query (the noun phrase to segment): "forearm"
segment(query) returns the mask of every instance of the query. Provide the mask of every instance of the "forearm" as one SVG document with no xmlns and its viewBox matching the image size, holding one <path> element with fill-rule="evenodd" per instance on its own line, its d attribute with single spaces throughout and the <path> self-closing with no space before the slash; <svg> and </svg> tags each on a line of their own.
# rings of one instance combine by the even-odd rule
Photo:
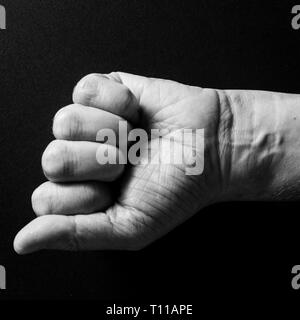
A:
<svg viewBox="0 0 300 320">
<path fill-rule="evenodd" d="M 228 127 L 227 134 L 223 135 L 223 145 L 221 154 L 224 171 L 223 175 L 226 182 L 226 196 L 235 200 L 283 200 L 300 198 L 300 95 L 259 91 L 225 90 L 220 95 L 222 108 L 223 126 Z"/>
</svg>

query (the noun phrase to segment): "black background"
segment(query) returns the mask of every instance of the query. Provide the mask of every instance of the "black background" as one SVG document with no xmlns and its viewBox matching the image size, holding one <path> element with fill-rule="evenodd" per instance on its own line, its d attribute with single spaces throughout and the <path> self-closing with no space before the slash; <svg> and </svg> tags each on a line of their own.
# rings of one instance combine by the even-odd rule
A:
<svg viewBox="0 0 300 320">
<path fill-rule="evenodd" d="M 0 291 L 0 299 L 35 298 L 61 298 L 65 299 L 88 298 L 104 300 L 169 301 L 186 302 L 197 299 L 199 303 L 228 301 L 227 308 L 234 309 L 237 303 L 243 302 L 254 308 L 259 304 L 265 304 L 266 296 L 274 302 L 285 296 L 300 298 L 300 293 L 291 289 L 291 267 L 300 262 L 299 204 L 295 203 L 228 203 L 209 207 L 167 236 L 141 252 L 97 252 L 87 253 L 45 252 L 19 257 L 13 252 L 12 243 L 16 232 L 34 217 L 30 201 L 32 190 L 45 180 L 40 167 L 40 159 L 43 149 L 51 140 L 51 119 L 59 108 L 70 103 L 73 86 L 84 75 L 93 72 L 124 71 L 149 76 L 167 78 L 203 87 L 257 89 L 299 93 L 300 32 L 291 28 L 291 9 L 295 2 L 281 1 L 241 1 L 235 0 L 219 1 L 203 0 L 192 3 L 187 1 L 95 0 L 1 0 L 7 11 L 7 29 L 0 32 L 0 263 L 6 267 L 8 275 L 6 293 Z"/>
</svg>

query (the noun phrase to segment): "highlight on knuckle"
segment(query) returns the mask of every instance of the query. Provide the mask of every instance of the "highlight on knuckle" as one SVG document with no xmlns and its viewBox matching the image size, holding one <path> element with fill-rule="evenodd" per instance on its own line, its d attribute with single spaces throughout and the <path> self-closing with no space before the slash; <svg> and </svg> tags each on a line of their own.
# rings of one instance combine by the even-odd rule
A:
<svg viewBox="0 0 300 320">
<path fill-rule="evenodd" d="M 95 73 L 91 73 L 82 78 L 77 84 L 73 92 L 73 100 L 75 103 L 79 103 L 85 105 L 90 105 L 91 101 L 93 97 L 97 92 L 97 88 L 99 87 L 99 75 Z M 90 86 L 85 85 L 88 83 L 93 83 L 94 85 L 94 90 L 91 90 Z"/>
<path fill-rule="evenodd" d="M 121 96 L 122 98 L 120 105 L 120 107 L 123 109 L 121 110 L 123 114 L 127 112 L 127 110 L 131 107 L 131 103 L 133 100 L 133 95 L 131 91 L 127 87 L 123 86 L 123 92 Z"/>
<path fill-rule="evenodd" d="M 32 207 L 37 216 L 39 216 L 48 215 L 53 213 L 53 200 L 51 196 L 51 195 L 41 188 L 37 188 L 33 193 L 31 198 L 32 206 Z"/>
<path fill-rule="evenodd" d="M 72 168 L 73 164 L 69 157 L 69 151 L 64 141 L 56 140 L 50 143 L 46 149 L 42 157 L 42 167 L 45 175 L 48 179 L 53 181 L 58 180 L 58 182 L 61 178 L 65 178 L 72 175 Z"/>
<path fill-rule="evenodd" d="M 74 138 L 80 136 L 82 130 L 81 125 L 80 119 L 74 107 L 70 106 L 67 106 L 58 111 L 54 118 L 53 125 L 53 132 L 54 136 L 58 139 L 64 139 L 66 140 Z"/>
</svg>

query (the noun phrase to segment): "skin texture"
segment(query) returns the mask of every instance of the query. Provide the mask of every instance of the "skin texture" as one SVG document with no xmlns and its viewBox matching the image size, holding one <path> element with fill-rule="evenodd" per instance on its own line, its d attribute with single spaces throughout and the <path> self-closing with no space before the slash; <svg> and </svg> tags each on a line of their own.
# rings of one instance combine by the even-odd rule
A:
<svg viewBox="0 0 300 320">
<path fill-rule="evenodd" d="M 298 185 L 293 170 L 300 155 L 295 149 L 300 143 L 297 137 L 300 128 L 297 119 L 300 114 L 298 96 L 264 92 L 204 89 L 166 80 L 147 78 L 119 72 L 106 75 L 92 74 L 82 79 L 74 89 L 73 104 L 62 109 L 55 116 L 53 130 L 56 139 L 47 147 L 42 158 L 42 166 L 48 181 L 35 190 L 32 197 L 33 208 L 38 217 L 22 229 L 15 238 L 14 247 L 17 253 L 24 254 L 43 249 L 82 250 L 103 250 L 107 249 L 138 250 L 159 238 L 196 213 L 203 207 L 215 202 L 230 200 L 283 199 L 291 194 L 297 195 Z M 127 120 L 129 128 L 166 129 L 171 136 L 176 130 L 189 129 L 204 129 L 204 172 L 200 175 L 186 175 L 184 165 L 160 164 L 141 164 L 133 166 L 117 165 L 99 165 L 96 160 L 96 149 L 108 147 L 96 142 L 97 131 L 103 128 L 111 128 L 117 132 L 119 120 Z M 119 190 L 118 194 L 110 189 L 110 182 L 115 180 Z M 150 144 L 150 148 L 155 148 L 154 144 Z"/>
<path fill-rule="evenodd" d="M 299 179 L 300 144 L 299 134 L 300 130 L 300 95 L 260 91 L 225 90 L 226 101 L 229 105 L 232 114 L 231 137 L 227 144 L 230 150 L 230 167 L 226 171 L 229 178 L 227 194 L 230 200 L 294 200 L 299 199 L 300 190 Z"/>
</svg>

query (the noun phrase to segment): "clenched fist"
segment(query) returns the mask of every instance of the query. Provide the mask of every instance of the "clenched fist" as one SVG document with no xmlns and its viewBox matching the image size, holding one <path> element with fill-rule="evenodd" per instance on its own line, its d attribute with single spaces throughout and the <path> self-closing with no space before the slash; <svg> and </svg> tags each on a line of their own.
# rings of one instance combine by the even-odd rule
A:
<svg viewBox="0 0 300 320">
<path fill-rule="evenodd" d="M 73 95 L 73 104 L 60 109 L 54 119 L 53 132 L 56 139 L 46 148 L 42 158 L 43 170 L 49 181 L 38 187 L 32 195 L 33 209 L 38 217 L 22 229 L 16 237 L 14 246 L 17 253 L 24 254 L 44 249 L 81 250 L 101 250 L 105 249 L 136 250 L 142 248 L 165 234 L 209 204 L 226 200 L 284 198 L 283 181 L 291 181 L 295 174 L 288 167 L 289 159 L 300 157 L 293 147 L 300 144 L 298 137 L 299 121 L 294 121 L 294 128 L 287 125 L 289 118 L 298 113 L 299 96 L 255 91 L 230 91 L 207 89 L 185 85 L 172 81 L 142 77 L 130 74 L 116 72 L 107 75 L 91 74 L 82 79 L 75 88 Z M 158 137 L 150 135 L 145 149 L 163 158 L 168 156 L 162 145 L 155 143 L 171 137 L 191 155 L 203 149 L 203 154 L 197 158 L 204 170 L 197 174 L 187 174 L 186 163 L 174 162 L 167 163 L 163 162 L 156 163 L 144 161 L 137 163 L 99 163 L 99 155 L 108 153 L 118 159 L 128 151 L 117 144 L 99 142 L 97 138 L 99 131 L 109 129 L 116 134 L 116 142 L 129 137 L 120 130 L 120 123 L 125 121 L 129 132 L 136 127 L 149 133 L 156 128 L 165 133 Z M 182 138 L 181 132 L 187 129 L 204 129 L 204 139 L 194 144 Z M 295 182 L 292 188 L 300 190 Z M 279 105 L 287 106 L 280 109 Z"/>
</svg>

